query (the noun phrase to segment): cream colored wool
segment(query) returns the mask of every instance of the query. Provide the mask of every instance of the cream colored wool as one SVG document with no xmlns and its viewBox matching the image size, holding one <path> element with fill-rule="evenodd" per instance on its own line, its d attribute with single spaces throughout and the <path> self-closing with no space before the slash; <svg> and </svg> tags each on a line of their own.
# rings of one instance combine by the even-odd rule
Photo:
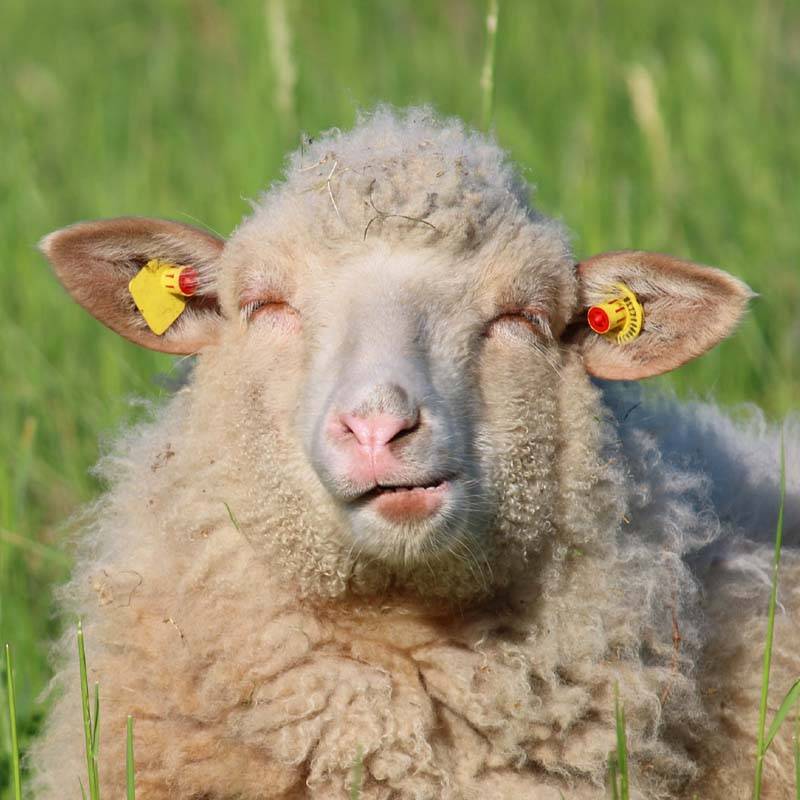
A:
<svg viewBox="0 0 800 800">
<path fill-rule="evenodd" d="M 226 246 L 219 267 L 203 266 L 206 293 L 219 293 L 225 323 L 218 343 L 204 348 L 188 382 L 149 422 L 123 434 L 97 468 L 109 487 L 81 524 L 76 574 L 64 592 L 64 608 L 83 617 L 91 675 L 101 686 L 101 777 L 105 797 L 124 796 L 124 717 L 135 716 L 139 797 L 211 799 L 347 798 L 354 761 L 363 754 L 363 800 L 603 798 L 608 753 L 614 748 L 614 688 L 618 683 L 628 719 L 635 797 L 737 798 L 749 795 L 778 475 L 776 433 L 755 414 L 736 425 L 712 406 L 641 399 L 631 386 L 599 385 L 587 376 L 579 351 L 557 342 L 578 303 L 572 258 L 562 227 L 528 209 L 528 190 L 493 142 L 418 109 L 400 115 L 382 108 L 346 134 L 334 131 L 291 158 L 285 182 L 269 190 Z M 430 357 L 453 367 L 437 385 L 474 425 L 472 461 L 491 487 L 495 512 L 483 537 L 416 559 L 384 559 L 355 549 L 344 517 L 317 479 L 302 443 L 311 421 L 303 416 L 332 375 L 317 359 L 362 285 L 346 280 L 350 263 L 386 263 L 398 251 L 424 262 L 417 293 L 437 326 Z M 31 758 L 39 800 L 77 797 L 84 768 L 72 633 L 60 645 L 55 686 L 62 695 Z M 552 342 L 524 348 L 503 338 L 457 340 L 491 287 L 523 271 L 549 301 Z M 797 421 L 788 423 L 789 500 L 772 709 L 800 669 L 800 492 Z M 256 341 L 238 321 L 239 288 L 269 271 L 318 310 L 300 340 L 269 333 Z M 783 732 L 768 757 L 765 798 L 792 797 L 788 733 Z"/>
</svg>

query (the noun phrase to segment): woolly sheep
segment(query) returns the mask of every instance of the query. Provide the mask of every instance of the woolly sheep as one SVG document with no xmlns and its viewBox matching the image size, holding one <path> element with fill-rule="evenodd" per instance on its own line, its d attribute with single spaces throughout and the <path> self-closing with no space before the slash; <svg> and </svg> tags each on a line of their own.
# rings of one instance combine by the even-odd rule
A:
<svg viewBox="0 0 800 800">
<path fill-rule="evenodd" d="M 751 294 L 744 284 L 718 270 L 643 251 L 607 253 L 574 265 L 564 228 L 529 206 L 529 189 L 492 140 L 421 108 L 400 113 L 381 107 L 347 133 L 332 130 L 290 158 L 284 183 L 271 187 L 227 242 L 181 223 L 134 218 L 81 223 L 50 234 L 41 246 L 68 292 L 103 323 L 145 348 L 199 356 L 187 384 L 145 424 L 125 433 L 98 466 L 109 487 L 84 520 L 74 577 L 64 593 L 64 608 L 84 619 L 92 681 L 102 688 L 100 780 L 108 798 L 124 794 L 124 719 L 136 717 L 138 790 L 145 799 L 348 798 L 353 764 L 361 753 L 364 798 L 600 798 L 614 742 L 614 690 L 618 684 L 628 721 L 635 797 L 743 798 L 750 788 L 773 533 L 778 499 L 777 435 L 755 411 L 736 425 L 708 403 L 684 405 L 640 396 L 629 381 L 665 372 L 701 354 L 733 330 Z M 77 797 L 83 759 L 72 633 L 59 646 L 58 698 L 33 756 L 37 798 Z M 790 461 L 786 536 L 771 701 L 773 710 L 800 669 L 800 574 L 798 464 Z M 197 268 L 201 287 L 177 321 L 160 337 L 147 328 L 127 291 L 130 278 L 152 257 Z M 644 301 L 644 331 L 625 346 L 596 335 L 585 325 L 586 309 L 622 280 Z M 781 731 L 766 759 L 767 797 L 791 797 L 790 733 Z M 790 457 L 799 438 L 797 421 L 785 425 Z"/>
</svg>

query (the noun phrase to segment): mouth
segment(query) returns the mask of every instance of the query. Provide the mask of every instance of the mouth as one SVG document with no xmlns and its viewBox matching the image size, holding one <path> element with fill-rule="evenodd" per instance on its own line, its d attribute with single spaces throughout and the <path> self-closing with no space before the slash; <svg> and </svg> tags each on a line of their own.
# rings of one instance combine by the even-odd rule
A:
<svg viewBox="0 0 800 800">
<path fill-rule="evenodd" d="M 451 488 L 449 479 L 443 479 L 429 483 L 414 485 L 379 485 L 359 497 L 359 503 L 366 505 L 391 522 L 403 522 L 427 519 L 440 510 Z"/>
</svg>

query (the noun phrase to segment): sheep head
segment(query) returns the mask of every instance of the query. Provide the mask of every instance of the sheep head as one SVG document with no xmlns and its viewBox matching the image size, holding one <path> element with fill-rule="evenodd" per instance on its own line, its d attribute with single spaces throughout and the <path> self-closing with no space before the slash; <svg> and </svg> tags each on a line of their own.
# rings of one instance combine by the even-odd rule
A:
<svg viewBox="0 0 800 800">
<path fill-rule="evenodd" d="M 528 206 L 528 191 L 494 143 L 453 123 L 438 123 L 421 111 L 402 117 L 381 110 L 347 135 L 335 132 L 295 156 L 284 183 L 271 189 L 227 242 L 184 224 L 135 218 L 83 223 L 52 233 L 42 244 L 64 286 L 97 318 L 133 342 L 165 352 L 202 354 L 194 381 L 205 412 L 228 422 L 227 439 L 216 444 L 247 464 L 250 495 L 274 491 L 301 498 L 292 512 L 297 526 L 331 531 L 315 544 L 351 565 L 362 559 L 419 587 L 435 582 L 446 595 L 489 592 L 542 549 L 557 527 L 562 488 L 558 469 L 565 442 L 584 421 L 564 418 L 563 397 L 575 375 L 568 363 L 607 379 L 637 379 L 664 372 L 706 351 L 734 328 L 751 293 L 743 284 L 718 270 L 643 251 L 608 253 L 575 265 L 563 229 Z M 200 288 L 176 323 L 160 337 L 146 327 L 127 290 L 128 281 L 151 257 L 197 268 Z M 585 323 L 586 310 L 619 282 L 631 287 L 645 305 L 644 331 L 636 340 L 622 346 L 593 333 Z"/>
</svg>

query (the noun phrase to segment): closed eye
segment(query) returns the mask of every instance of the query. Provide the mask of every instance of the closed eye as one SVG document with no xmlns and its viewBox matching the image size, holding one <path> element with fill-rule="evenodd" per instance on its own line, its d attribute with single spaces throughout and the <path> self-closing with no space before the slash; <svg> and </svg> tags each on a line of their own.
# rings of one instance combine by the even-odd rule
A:
<svg viewBox="0 0 800 800">
<path fill-rule="evenodd" d="M 510 308 L 502 311 L 489 322 L 485 330 L 485 335 L 491 336 L 499 329 L 511 326 L 523 327 L 527 332 L 531 332 L 540 338 L 552 339 L 552 334 L 547 313 L 541 308 Z"/>
<path fill-rule="evenodd" d="M 299 327 L 300 318 L 299 311 L 281 298 L 264 297 L 244 300 L 240 304 L 240 317 L 243 323 L 250 323 L 259 318 L 268 318 L 275 324 L 292 329 Z"/>
</svg>

